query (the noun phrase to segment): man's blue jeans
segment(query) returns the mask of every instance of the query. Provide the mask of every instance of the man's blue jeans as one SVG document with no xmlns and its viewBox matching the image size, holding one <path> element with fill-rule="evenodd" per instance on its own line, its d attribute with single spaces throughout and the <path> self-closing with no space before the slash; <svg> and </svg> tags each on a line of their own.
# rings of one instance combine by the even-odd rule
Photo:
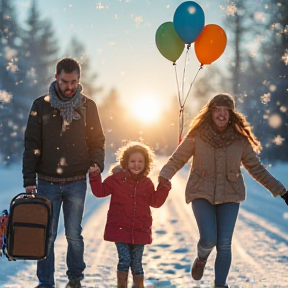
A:
<svg viewBox="0 0 288 288">
<path fill-rule="evenodd" d="M 63 205 L 63 209 L 65 233 L 66 238 L 68 243 L 68 247 L 66 260 L 68 269 L 66 273 L 69 279 L 83 279 L 83 272 L 86 266 L 83 259 L 84 253 L 84 242 L 81 234 L 82 230 L 81 224 L 83 215 L 87 184 L 85 180 L 63 183 L 54 183 L 40 179 L 38 181 L 37 194 L 47 197 L 51 201 L 52 207 L 52 220 L 48 248 L 48 257 L 45 259 L 37 262 L 37 275 L 40 284 L 47 284 L 52 286 L 55 284 L 54 277 L 55 265 L 54 244 L 57 234 L 58 225 L 61 206 Z"/>
<path fill-rule="evenodd" d="M 213 248 L 216 246 L 217 252 L 215 263 L 215 285 L 226 285 L 226 281 L 231 263 L 231 245 L 233 233 L 240 205 L 239 203 L 227 203 L 216 205 L 211 204 L 210 202 L 204 199 L 197 199 L 192 201 L 192 208 L 195 216 L 199 231 L 200 237 L 197 247 L 198 251 L 198 258 L 207 259 Z"/>
</svg>

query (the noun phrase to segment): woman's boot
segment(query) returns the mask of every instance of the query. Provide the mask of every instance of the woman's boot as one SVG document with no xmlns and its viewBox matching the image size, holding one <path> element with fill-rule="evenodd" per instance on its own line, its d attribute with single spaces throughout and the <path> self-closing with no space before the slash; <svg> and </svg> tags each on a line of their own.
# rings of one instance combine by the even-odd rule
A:
<svg viewBox="0 0 288 288">
<path fill-rule="evenodd" d="M 117 271 L 117 288 L 127 288 L 127 287 L 128 271 Z"/>
<path fill-rule="evenodd" d="M 138 275 L 133 275 L 133 280 L 134 284 L 133 284 L 132 288 L 145 288 L 144 285 L 144 274 L 140 274 Z"/>
</svg>

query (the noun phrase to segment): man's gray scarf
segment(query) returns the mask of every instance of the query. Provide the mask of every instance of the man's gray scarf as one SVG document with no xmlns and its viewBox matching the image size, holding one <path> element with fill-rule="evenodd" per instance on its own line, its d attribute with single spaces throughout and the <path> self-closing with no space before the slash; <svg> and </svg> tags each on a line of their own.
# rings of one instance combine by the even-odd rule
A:
<svg viewBox="0 0 288 288">
<path fill-rule="evenodd" d="M 60 110 L 60 115 L 62 116 L 63 120 L 62 131 L 65 131 L 68 124 L 69 125 L 72 121 L 73 120 L 77 120 L 82 119 L 80 115 L 74 108 L 80 107 L 83 103 L 83 97 L 81 93 L 82 89 L 82 85 L 78 83 L 78 87 L 76 92 L 74 96 L 66 101 L 60 100 L 56 93 L 56 81 L 54 81 L 50 86 L 49 91 L 51 106 Z"/>
</svg>

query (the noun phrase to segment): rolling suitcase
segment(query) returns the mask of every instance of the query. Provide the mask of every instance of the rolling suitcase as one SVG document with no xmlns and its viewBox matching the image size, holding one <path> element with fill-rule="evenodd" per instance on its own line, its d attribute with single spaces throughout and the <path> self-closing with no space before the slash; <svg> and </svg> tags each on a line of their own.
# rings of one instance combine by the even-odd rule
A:
<svg viewBox="0 0 288 288">
<path fill-rule="evenodd" d="M 39 260 L 47 258 L 48 238 L 50 231 L 50 221 L 52 210 L 50 201 L 46 198 L 33 193 L 32 197 L 27 195 L 26 193 L 20 193 L 11 200 L 7 232 L 7 256 L 9 260 L 23 259 L 28 260 Z"/>
</svg>

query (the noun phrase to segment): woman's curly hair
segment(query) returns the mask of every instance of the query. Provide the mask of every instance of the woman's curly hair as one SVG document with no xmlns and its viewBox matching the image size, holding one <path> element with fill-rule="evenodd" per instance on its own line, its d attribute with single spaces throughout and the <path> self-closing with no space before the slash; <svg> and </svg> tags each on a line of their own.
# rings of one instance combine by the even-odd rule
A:
<svg viewBox="0 0 288 288">
<path fill-rule="evenodd" d="M 143 143 L 135 141 L 129 141 L 127 144 L 119 148 L 116 153 L 116 157 L 120 164 L 120 165 L 123 169 L 127 169 L 129 158 L 133 153 L 139 152 L 144 156 L 145 162 L 145 168 L 142 174 L 146 176 L 149 174 L 153 167 L 154 163 L 154 153 L 152 149 L 147 145 Z"/>
</svg>

